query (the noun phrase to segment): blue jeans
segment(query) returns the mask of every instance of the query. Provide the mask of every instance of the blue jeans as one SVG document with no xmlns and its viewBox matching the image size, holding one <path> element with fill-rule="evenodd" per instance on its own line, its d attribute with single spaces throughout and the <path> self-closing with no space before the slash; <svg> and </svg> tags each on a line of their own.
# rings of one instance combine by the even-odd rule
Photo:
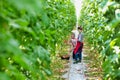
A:
<svg viewBox="0 0 120 80">
<path fill-rule="evenodd" d="M 79 57 L 79 60 L 82 60 L 82 53 L 83 43 L 78 50 L 78 51 L 75 55 L 75 60 L 77 61 Z"/>
<path fill-rule="evenodd" d="M 82 52 L 78 54 L 78 57 L 81 62 L 82 59 Z"/>
<path fill-rule="evenodd" d="M 74 57 L 77 62 L 78 58 L 78 54 L 77 52 L 74 56 Z"/>
<path fill-rule="evenodd" d="M 79 52 L 77 53 L 76 53 L 74 57 L 77 62 L 78 58 L 80 60 L 82 60 L 82 54 L 83 53 Z"/>
</svg>

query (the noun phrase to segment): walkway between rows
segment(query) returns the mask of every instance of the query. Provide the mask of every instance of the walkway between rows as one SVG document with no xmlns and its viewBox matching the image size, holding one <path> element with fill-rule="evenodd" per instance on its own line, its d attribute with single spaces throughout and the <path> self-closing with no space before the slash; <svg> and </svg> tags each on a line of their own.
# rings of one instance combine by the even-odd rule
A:
<svg viewBox="0 0 120 80">
<path fill-rule="evenodd" d="M 98 56 L 100 55 L 95 52 L 97 51 L 91 51 L 90 49 L 90 45 L 88 45 L 88 44 L 85 40 L 82 54 L 82 59 L 81 63 L 73 64 L 73 60 L 71 55 L 69 61 L 64 65 L 68 66 L 64 68 L 66 69 L 64 69 L 66 73 L 63 74 L 62 77 L 64 80 L 103 80 L 102 77 L 103 77 L 103 73 L 101 63 L 99 60 Z"/>
<path fill-rule="evenodd" d="M 88 56 L 84 54 L 85 50 L 83 49 L 82 55 L 83 57 L 81 63 L 73 64 L 73 61 L 72 56 L 70 56 L 69 63 L 68 62 L 69 67 L 67 73 L 65 73 L 62 77 L 66 80 L 86 80 L 86 78 L 85 74 L 84 74 L 87 69 L 86 68 L 86 64 L 84 58 L 86 56 Z"/>
</svg>

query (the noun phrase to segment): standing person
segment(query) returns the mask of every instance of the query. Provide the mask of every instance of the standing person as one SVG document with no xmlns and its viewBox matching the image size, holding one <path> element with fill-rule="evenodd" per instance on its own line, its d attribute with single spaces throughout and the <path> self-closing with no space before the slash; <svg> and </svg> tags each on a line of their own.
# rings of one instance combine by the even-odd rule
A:
<svg viewBox="0 0 120 80">
<path fill-rule="evenodd" d="M 81 62 L 82 58 L 82 54 L 83 42 L 83 38 L 82 27 L 78 27 L 78 33 L 79 31 L 77 43 L 76 47 L 73 52 L 74 52 L 75 58 L 75 62 L 73 63 Z"/>
</svg>

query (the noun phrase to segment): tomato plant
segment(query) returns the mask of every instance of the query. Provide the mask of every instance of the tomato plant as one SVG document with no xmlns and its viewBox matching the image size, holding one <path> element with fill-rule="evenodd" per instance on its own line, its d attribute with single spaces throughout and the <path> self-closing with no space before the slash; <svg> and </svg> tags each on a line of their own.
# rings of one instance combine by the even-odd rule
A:
<svg viewBox="0 0 120 80">
<path fill-rule="evenodd" d="M 20 1 L 14 0 L 1 0 L 0 3 L 0 30 L 0 80 L 44 80 L 49 79 L 49 77 L 52 73 L 51 68 L 50 70 L 51 57 L 53 57 L 55 53 L 56 45 L 55 47 L 56 44 L 60 45 L 65 37 L 67 36 L 72 29 L 75 24 L 76 21 L 75 16 L 74 7 L 70 0 L 18 0 Z"/>
<path fill-rule="evenodd" d="M 79 20 L 79 24 L 82 25 L 85 31 L 86 35 L 88 39 L 88 41 L 93 47 L 93 49 L 96 49 L 100 54 L 101 59 L 102 57 L 102 63 L 104 74 L 104 79 L 107 80 L 118 80 L 120 77 L 120 44 L 120 5 L 119 0 L 84 0 L 83 3 L 84 4 L 81 11 L 81 15 Z"/>
</svg>

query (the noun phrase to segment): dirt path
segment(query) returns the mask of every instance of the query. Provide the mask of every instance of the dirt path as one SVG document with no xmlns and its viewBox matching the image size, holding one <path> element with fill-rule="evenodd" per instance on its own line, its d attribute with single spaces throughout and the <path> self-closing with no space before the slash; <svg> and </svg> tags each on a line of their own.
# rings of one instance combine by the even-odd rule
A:
<svg viewBox="0 0 120 80">
<path fill-rule="evenodd" d="M 94 55 L 98 55 L 94 52 L 91 52 L 90 49 L 87 44 L 84 44 L 84 46 L 82 54 L 82 59 L 81 63 L 73 64 L 73 60 L 71 55 L 71 58 L 70 56 L 69 63 L 67 63 L 68 67 L 66 68 L 67 72 L 66 73 L 62 75 L 62 79 L 63 78 L 66 80 L 102 80 L 102 71 L 100 63 L 99 58 Z"/>
<path fill-rule="evenodd" d="M 86 55 L 84 55 L 84 48 L 83 50 L 83 54 L 82 52 L 83 57 L 81 63 L 73 64 L 73 60 L 71 55 L 68 65 L 69 65 L 69 67 L 67 73 L 65 73 L 62 77 L 66 80 L 86 80 L 85 74 L 84 74 L 86 70 L 86 64 L 84 58 Z"/>
</svg>

